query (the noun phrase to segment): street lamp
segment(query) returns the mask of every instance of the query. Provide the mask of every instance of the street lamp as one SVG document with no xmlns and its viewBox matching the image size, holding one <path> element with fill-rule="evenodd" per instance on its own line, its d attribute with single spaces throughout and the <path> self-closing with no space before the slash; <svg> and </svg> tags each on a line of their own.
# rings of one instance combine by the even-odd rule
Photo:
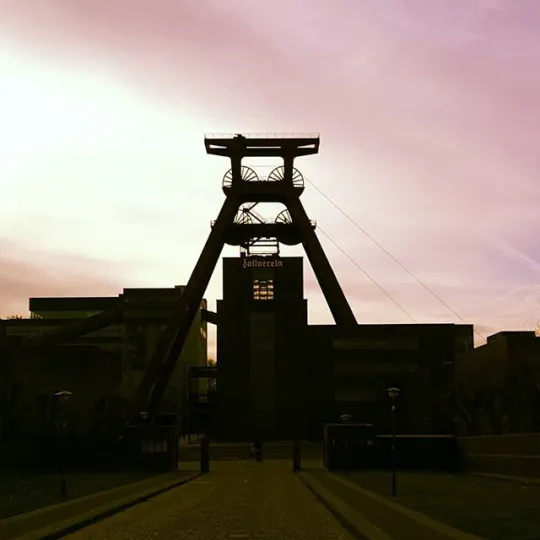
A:
<svg viewBox="0 0 540 540">
<path fill-rule="evenodd" d="M 344 473 L 348 476 L 349 468 L 349 431 L 347 427 L 345 427 L 345 438 Z M 353 416 L 349 414 L 343 414 L 339 417 L 346 426 L 349 423 Z"/>
<path fill-rule="evenodd" d="M 392 412 L 392 496 L 395 497 L 396 495 L 396 471 L 397 467 L 396 450 L 396 413 L 395 415 L 396 407 L 396 400 L 400 392 L 400 388 L 392 387 L 387 390 L 392 402 L 391 408 Z"/>
<path fill-rule="evenodd" d="M 61 454 L 61 497 L 65 499 L 67 494 L 66 471 L 66 448 L 67 444 L 66 437 L 66 420 L 64 416 L 61 425 L 61 435 L 62 439 Z M 57 403 L 68 403 L 74 395 L 71 391 L 63 390 L 52 394 Z"/>
</svg>

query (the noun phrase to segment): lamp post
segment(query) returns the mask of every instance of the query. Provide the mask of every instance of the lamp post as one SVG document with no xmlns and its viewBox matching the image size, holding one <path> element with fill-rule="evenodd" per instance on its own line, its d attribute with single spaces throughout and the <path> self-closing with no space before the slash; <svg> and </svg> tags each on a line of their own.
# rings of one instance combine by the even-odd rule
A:
<svg viewBox="0 0 540 540">
<path fill-rule="evenodd" d="M 395 387 L 388 388 L 388 394 L 391 399 L 392 405 L 391 404 L 392 418 L 392 496 L 395 497 L 397 492 L 396 487 L 396 471 L 397 467 L 396 444 L 396 400 L 400 393 L 400 389 Z"/>
<path fill-rule="evenodd" d="M 148 412 L 142 410 L 139 414 L 140 421 L 134 434 L 133 446 L 132 449 L 134 453 L 132 457 L 138 465 L 136 466 L 148 467 L 152 462 L 152 456 L 156 449 L 155 439 L 149 429 L 149 417 Z"/>
<path fill-rule="evenodd" d="M 345 441 L 344 464 L 344 473 L 348 476 L 349 468 L 349 431 L 347 427 L 345 427 Z M 347 426 L 351 419 L 352 419 L 352 415 L 348 414 L 341 414 L 340 418 L 346 426 Z"/>
<path fill-rule="evenodd" d="M 62 498 L 66 498 L 67 494 L 66 469 L 66 453 L 67 449 L 66 432 L 66 420 L 65 417 L 61 419 L 61 435 L 62 439 L 61 450 L 61 480 L 60 493 Z M 74 395 L 72 392 L 64 390 L 55 393 L 53 396 L 57 403 L 68 403 Z"/>
<path fill-rule="evenodd" d="M 201 473 L 208 473 L 210 469 L 209 468 L 210 455 L 209 442 L 208 438 L 204 433 L 200 439 L 200 469 Z"/>
</svg>

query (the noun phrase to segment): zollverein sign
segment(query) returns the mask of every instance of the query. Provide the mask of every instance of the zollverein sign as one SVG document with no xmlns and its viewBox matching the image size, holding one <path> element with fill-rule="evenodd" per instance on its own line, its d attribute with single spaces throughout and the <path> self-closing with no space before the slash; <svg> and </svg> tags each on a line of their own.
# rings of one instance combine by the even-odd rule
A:
<svg viewBox="0 0 540 540">
<path fill-rule="evenodd" d="M 274 268 L 283 266 L 283 261 L 279 259 L 271 258 L 273 259 L 267 258 L 243 258 L 243 268 Z"/>
</svg>

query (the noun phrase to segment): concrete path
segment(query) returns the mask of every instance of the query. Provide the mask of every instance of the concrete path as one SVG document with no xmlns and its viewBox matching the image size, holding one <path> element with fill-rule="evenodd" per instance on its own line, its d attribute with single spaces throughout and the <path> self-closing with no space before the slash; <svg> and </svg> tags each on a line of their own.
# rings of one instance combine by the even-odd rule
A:
<svg viewBox="0 0 540 540">
<path fill-rule="evenodd" d="M 238 461 L 212 462 L 212 471 L 187 484 L 66 537 L 72 540 L 88 540 L 165 538 L 169 540 L 226 540 L 234 538 L 276 540 L 353 540 L 336 519 L 322 506 L 291 470 L 290 460 L 273 460 L 260 463 Z"/>
</svg>

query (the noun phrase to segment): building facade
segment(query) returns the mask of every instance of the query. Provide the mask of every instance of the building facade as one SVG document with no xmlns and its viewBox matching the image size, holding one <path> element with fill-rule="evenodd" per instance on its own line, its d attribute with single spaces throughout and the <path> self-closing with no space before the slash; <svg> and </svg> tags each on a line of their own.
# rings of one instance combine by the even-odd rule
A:
<svg viewBox="0 0 540 540">
<path fill-rule="evenodd" d="M 455 412 L 454 363 L 457 355 L 473 346 L 473 325 L 435 324 L 395 324 L 391 325 L 361 325 L 345 331 L 335 326 L 308 325 L 304 332 L 305 353 L 309 358 L 305 379 L 309 392 L 309 438 L 319 438 L 324 422 L 337 422 L 341 414 L 351 414 L 353 422 L 374 424 L 379 433 L 389 433 L 391 429 L 391 403 L 387 390 L 392 386 L 400 389 L 397 405 L 397 428 L 400 433 L 426 434 L 453 433 Z"/>
<path fill-rule="evenodd" d="M 223 258 L 223 299 L 217 302 L 217 365 L 218 369 L 217 382 L 218 424 L 222 429 L 222 435 L 231 438 L 243 439 L 257 435 L 267 439 L 279 439 L 292 437 L 294 425 L 290 407 L 298 400 L 298 376 L 302 353 L 298 337 L 307 323 L 307 302 L 303 297 L 303 259 L 299 257 L 282 258 L 276 257 Z"/>
<path fill-rule="evenodd" d="M 540 431 L 540 337 L 533 331 L 503 331 L 488 337 L 487 343 L 458 356 L 455 370 L 458 407 L 458 427 L 460 435 L 480 435 L 510 433 L 524 433 Z"/>
<path fill-rule="evenodd" d="M 78 396 L 77 403 L 83 413 L 96 402 L 106 400 L 128 400 L 133 396 L 154 351 L 172 314 L 183 287 L 164 289 L 126 289 L 117 297 L 87 298 L 31 298 L 29 302 L 31 318 L 0 321 L 0 340 L 14 348 L 24 339 L 36 337 L 77 322 L 82 319 L 108 311 L 121 304 L 121 314 L 116 322 L 44 351 L 39 357 L 28 355 L 18 359 L 14 365 L 7 366 L 9 357 L 5 354 L 3 384 L 5 392 L 17 387 L 19 407 L 24 409 L 24 418 L 32 418 L 40 398 L 60 389 L 68 389 Z M 205 366 L 207 362 L 207 342 L 206 325 L 199 310 L 164 397 L 164 405 L 187 409 L 189 398 L 189 368 Z M 206 309 L 206 301 L 202 301 L 201 309 Z"/>
<path fill-rule="evenodd" d="M 345 330 L 335 325 L 307 325 L 307 302 L 304 298 L 302 258 L 242 257 L 223 259 L 223 300 L 218 301 L 218 338 L 217 413 L 223 436 L 229 438 L 251 438 L 257 435 L 267 439 L 287 439 L 295 436 L 317 440 L 322 437 L 324 422 L 338 422 L 341 414 L 351 414 L 355 422 L 374 423 L 379 432 L 389 432 L 391 428 L 390 406 L 387 389 L 393 386 L 400 388 L 398 428 L 402 433 L 453 433 L 455 411 L 454 364 L 455 356 L 473 347 L 473 325 L 436 324 L 424 325 L 361 325 Z"/>
</svg>

